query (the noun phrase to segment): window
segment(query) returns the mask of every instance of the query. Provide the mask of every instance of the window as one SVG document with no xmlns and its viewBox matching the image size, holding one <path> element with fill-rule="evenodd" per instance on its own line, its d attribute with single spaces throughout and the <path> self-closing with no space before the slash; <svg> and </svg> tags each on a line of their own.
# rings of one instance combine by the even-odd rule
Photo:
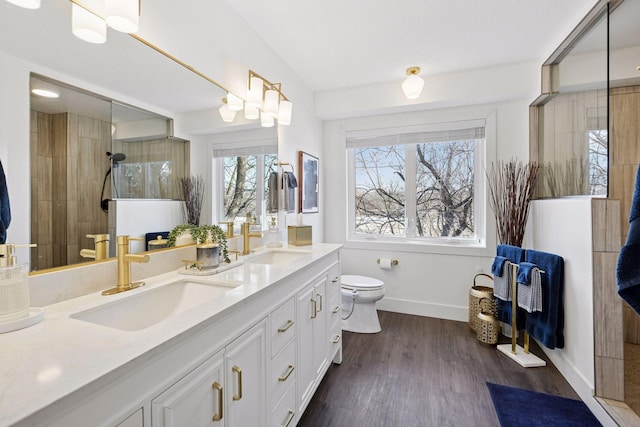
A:
<svg viewBox="0 0 640 427">
<path fill-rule="evenodd" d="M 592 130 L 588 131 L 588 168 L 590 192 L 591 195 L 607 195 L 608 169 L 608 132 L 606 128 L 602 130 Z"/>
<path fill-rule="evenodd" d="M 354 239 L 369 238 L 393 240 L 411 240 L 433 243 L 459 243 L 477 244 L 483 239 L 484 227 L 476 227 L 480 218 L 484 218 L 483 183 L 483 171 L 480 163 L 483 158 L 485 138 L 484 120 L 375 131 L 352 132 L 347 135 L 347 146 L 351 173 L 350 196 L 350 237 Z"/>
<path fill-rule="evenodd" d="M 214 149 L 214 157 L 218 158 L 219 182 L 223 182 L 222 198 L 219 202 L 218 216 L 221 220 L 243 222 L 248 214 L 261 219 L 265 216 L 277 216 L 277 198 L 274 204 L 269 201 L 270 188 L 269 184 L 271 174 L 276 173 L 277 147 L 271 146 L 255 146 L 246 148 L 224 149 Z"/>
</svg>

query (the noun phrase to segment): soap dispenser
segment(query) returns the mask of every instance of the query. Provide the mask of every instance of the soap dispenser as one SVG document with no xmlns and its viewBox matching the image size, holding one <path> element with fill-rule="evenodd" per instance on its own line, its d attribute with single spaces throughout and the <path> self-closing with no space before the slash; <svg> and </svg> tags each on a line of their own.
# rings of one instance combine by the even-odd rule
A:
<svg viewBox="0 0 640 427">
<path fill-rule="evenodd" d="M 266 234 L 266 247 L 271 248 L 275 248 L 282 247 L 282 243 L 279 240 L 279 232 L 278 228 L 276 224 L 276 217 L 270 217 L 271 221 L 268 227 L 268 230 Z"/>
</svg>

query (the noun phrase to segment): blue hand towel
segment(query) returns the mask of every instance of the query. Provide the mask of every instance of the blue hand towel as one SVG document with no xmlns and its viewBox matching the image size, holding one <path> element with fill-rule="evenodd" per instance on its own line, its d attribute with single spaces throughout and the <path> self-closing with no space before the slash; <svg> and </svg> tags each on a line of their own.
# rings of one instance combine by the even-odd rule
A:
<svg viewBox="0 0 640 427">
<path fill-rule="evenodd" d="M 502 256 L 496 256 L 494 259 L 491 269 L 491 273 L 495 276 L 502 277 L 504 272 L 503 271 L 504 265 L 506 261 L 508 261 L 506 257 Z"/>
<path fill-rule="evenodd" d="M 11 219 L 10 203 L 9 198 L 6 182 L 6 178 L 4 172 L 1 161 L 0 162 L 0 244 L 6 243 L 6 231 L 10 225 Z"/>
<path fill-rule="evenodd" d="M 564 347 L 564 306 L 563 302 L 564 290 L 564 259 L 557 255 L 528 249 L 526 253 L 526 261 L 535 264 L 545 272 L 541 274 L 542 302 L 542 310 L 538 312 L 533 312 L 526 317 L 526 331 L 549 349 Z"/>
<path fill-rule="evenodd" d="M 618 294 L 640 315 L 640 166 L 637 172 L 634 194 L 631 206 L 629 218 L 629 230 L 625 246 L 624 245 L 618 257 L 617 272 Z"/>
<path fill-rule="evenodd" d="M 297 181 L 294 174 L 291 172 L 283 172 L 283 178 L 284 200 L 284 209 L 289 213 L 294 213 L 296 208 L 295 197 L 295 188 L 297 188 Z"/>
<path fill-rule="evenodd" d="M 538 268 L 539 267 L 535 264 L 527 262 L 521 262 L 519 265 L 517 279 L 517 283 L 529 286 L 531 283 L 531 274 L 534 268 Z"/>
<path fill-rule="evenodd" d="M 525 250 L 519 247 L 503 244 L 498 244 L 496 252 L 497 256 L 501 256 L 507 258 L 512 263 L 519 264 L 525 260 Z M 503 322 L 510 324 L 512 323 L 511 314 L 511 304 L 510 302 L 497 299 L 498 319 Z M 516 321 L 519 329 L 523 329 L 526 313 L 524 310 L 520 309 L 517 312 L 517 316 Z M 512 285 L 510 280 L 508 286 L 511 287 Z M 511 280 L 511 275 L 507 277 Z"/>
</svg>

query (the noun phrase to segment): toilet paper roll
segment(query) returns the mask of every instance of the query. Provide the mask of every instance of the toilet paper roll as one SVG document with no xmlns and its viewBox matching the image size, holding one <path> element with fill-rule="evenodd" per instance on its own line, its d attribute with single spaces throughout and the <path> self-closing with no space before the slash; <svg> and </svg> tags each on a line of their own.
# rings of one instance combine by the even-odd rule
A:
<svg viewBox="0 0 640 427">
<path fill-rule="evenodd" d="M 390 259 L 384 258 L 380 258 L 379 263 L 380 268 L 386 270 L 391 269 L 392 264 L 392 260 Z"/>
</svg>

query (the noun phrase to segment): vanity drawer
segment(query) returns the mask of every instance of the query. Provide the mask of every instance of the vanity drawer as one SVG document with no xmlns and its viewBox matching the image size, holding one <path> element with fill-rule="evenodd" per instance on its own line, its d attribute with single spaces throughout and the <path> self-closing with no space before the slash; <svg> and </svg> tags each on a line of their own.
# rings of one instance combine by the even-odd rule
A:
<svg viewBox="0 0 640 427">
<path fill-rule="evenodd" d="M 273 405 L 280 400 L 283 395 L 287 390 L 296 380 L 296 373 L 295 369 L 296 359 L 296 354 L 295 341 L 290 341 L 285 347 L 271 362 L 271 389 L 272 403 Z"/>
<path fill-rule="evenodd" d="M 272 411 L 272 426 L 291 427 L 296 425 L 297 414 L 295 412 L 296 407 L 295 394 L 295 386 L 288 388 L 288 390 Z"/>
<path fill-rule="evenodd" d="M 332 325 L 335 321 L 340 319 L 341 313 L 341 294 L 339 291 L 338 293 L 330 296 L 329 303 L 329 320 L 328 318 L 329 325 Z"/>
<path fill-rule="evenodd" d="M 340 295 L 341 285 L 341 277 L 340 264 L 341 263 L 337 262 L 330 267 L 328 273 L 328 288 L 327 292 L 330 300 L 332 296 L 336 295 Z"/>
<path fill-rule="evenodd" d="M 271 357 L 273 358 L 284 346 L 289 340 L 295 336 L 295 302 L 294 298 L 291 298 L 271 313 L 270 318 L 271 346 Z"/>
<path fill-rule="evenodd" d="M 338 318 L 334 320 L 334 321 L 331 325 L 329 332 L 329 337 L 331 344 L 331 348 L 330 355 L 332 359 L 340 348 L 342 344 L 342 333 L 343 335 L 342 326 L 342 322 L 338 312 Z"/>
</svg>

